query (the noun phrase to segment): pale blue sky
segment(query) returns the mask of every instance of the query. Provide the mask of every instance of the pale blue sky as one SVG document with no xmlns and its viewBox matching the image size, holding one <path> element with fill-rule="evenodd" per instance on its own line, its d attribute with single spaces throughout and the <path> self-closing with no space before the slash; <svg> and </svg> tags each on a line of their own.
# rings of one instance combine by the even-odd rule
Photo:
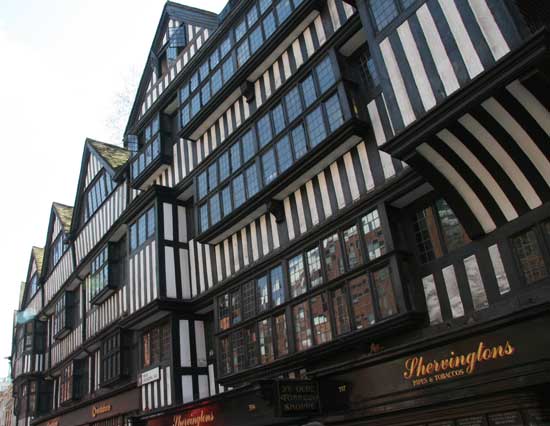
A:
<svg viewBox="0 0 550 426">
<path fill-rule="evenodd" d="M 0 80 L 1 84 L 0 97 L 0 180 L 3 184 L 1 216 L 4 240 L 0 246 L 0 265 L 3 289 L 0 302 L 0 357 L 10 356 L 13 312 L 17 308 L 20 282 L 25 280 L 32 245 L 44 246 L 52 201 L 73 205 L 84 140 L 88 137 L 111 143 L 119 143 L 126 118 L 115 120 L 118 115 L 117 100 L 120 94 L 135 91 L 165 0 L 0 0 Z M 220 13 L 227 0 L 181 0 L 181 3 Z M 8 362 L 0 361 L 0 377 L 8 374 Z"/>
</svg>

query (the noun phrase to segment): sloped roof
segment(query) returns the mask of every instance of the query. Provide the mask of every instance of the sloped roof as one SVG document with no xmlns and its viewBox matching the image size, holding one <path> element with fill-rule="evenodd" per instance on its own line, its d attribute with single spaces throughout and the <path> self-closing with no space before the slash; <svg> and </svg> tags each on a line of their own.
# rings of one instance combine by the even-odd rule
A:
<svg viewBox="0 0 550 426">
<path fill-rule="evenodd" d="M 36 262 L 38 275 L 40 276 L 41 275 L 44 256 L 44 249 L 42 248 L 37 247 L 33 246 L 32 249 L 32 254 Z"/>
<path fill-rule="evenodd" d="M 73 213 L 73 207 L 68 206 L 60 203 L 54 202 L 53 207 L 60 220 L 63 227 L 64 232 L 67 233 L 70 231 L 72 221 Z"/>
<path fill-rule="evenodd" d="M 128 162 L 131 152 L 124 148 L 114 145 L 101 142 L 88 138 L 87 140 L 95 152 L 116 172 Z"/>
</svg>

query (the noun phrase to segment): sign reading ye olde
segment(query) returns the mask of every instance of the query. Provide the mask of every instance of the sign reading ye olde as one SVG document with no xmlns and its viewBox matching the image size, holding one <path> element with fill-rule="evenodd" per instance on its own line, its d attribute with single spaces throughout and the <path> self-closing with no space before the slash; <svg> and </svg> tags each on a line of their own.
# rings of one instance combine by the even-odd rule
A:
<svg viewBox="0 0 550 426">
<path fill-rule="evenodd" d="M 314 414 L 318 414 L 320 410 L 320 401 L 318 384 L 317 382 L 301 380 L 281 380 L 276 382 L 277 386 L 278 414 L 281 416 L 290 416 Z"/>
<path fill-rule="evenodd" d="M 478 365 L 482 363 L 490 363 L 500 359 L 513 356 L 517 349 L 508 340 L 503 343 L 493 346 L 488 346 L 482 341 L 469 352 L 456 352 L 451 350 L 448 356 L 432 359 L 427 359 L 423 356 L 414 356 L 405 360 L 403 375 L 404 379 L 411 381 L 413 387 L 439 382 L 459 377 L 473 374 L 476 370 Z"/>
</svg>

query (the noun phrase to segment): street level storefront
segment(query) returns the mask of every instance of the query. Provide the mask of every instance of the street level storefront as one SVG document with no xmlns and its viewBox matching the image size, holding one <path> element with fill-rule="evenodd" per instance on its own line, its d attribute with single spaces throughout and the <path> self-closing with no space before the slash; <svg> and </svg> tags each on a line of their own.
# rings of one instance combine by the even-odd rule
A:
<svg viewBox="0 0 550 426">
<path fill-rule="evenodd" d="M 55 417 L 36 424 L 36 426 L 128 426 L 128 419 L 137 413 L 139 409 L 139 393 L 138 389 L 133 389 L 112 397 L 100 400 L 88 405 L 83 406 Z"/>
<path fill-rule="evenodd" d="M 520 318 L 495 321 L 481 332 L 473 327 L 468 327 L 460 332 L 438 339 L 434 339 L 397 351 L 384 351 L 359 365 L 348 364 L 340 367 L 338 372 L 326 370 L 318 373 L 318 380 L 332 379 L 346 384 L 349 398 L 349 410 L 338 413 L 325 411 L 318 419 L 323 425 L 386 426 L 543 426 L 550 426 L 550 334 L 548 330 L 550 317 L 547 306 L 537 313 L 531 312 Z"/>
</svg>

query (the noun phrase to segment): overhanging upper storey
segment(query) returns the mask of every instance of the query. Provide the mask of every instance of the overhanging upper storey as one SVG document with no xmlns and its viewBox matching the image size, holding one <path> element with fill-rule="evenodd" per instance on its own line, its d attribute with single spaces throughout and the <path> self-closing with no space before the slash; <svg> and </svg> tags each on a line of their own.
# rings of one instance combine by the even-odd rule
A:
<svg viewBox="0 0 550 426">
<path fill-rule="evenodd" d="M 383 150 L 411 165 L 431 184 L 443 194 L 471 237 L 475 238 L 491 232 L 506 223 L 550 200 L 550 33 L 545 28 L 528 39 L 519 47 L 510 53 L 492 68 L 452 95 L 426 117 L 418 120 L 382 146 Z"/>
<path fill-rule="evenodd" d="M 126 133 L 134 131 L 136 125 L 140 126 L 139 122 L 153 104 L 201 46 L 207 38 L 209 33 L 213 32 L 218 24 L 218 16 L 214 13 L 168 1 L 163 9 L 140 82 L 134 103 L 127 126 Z"/>
</svg>

